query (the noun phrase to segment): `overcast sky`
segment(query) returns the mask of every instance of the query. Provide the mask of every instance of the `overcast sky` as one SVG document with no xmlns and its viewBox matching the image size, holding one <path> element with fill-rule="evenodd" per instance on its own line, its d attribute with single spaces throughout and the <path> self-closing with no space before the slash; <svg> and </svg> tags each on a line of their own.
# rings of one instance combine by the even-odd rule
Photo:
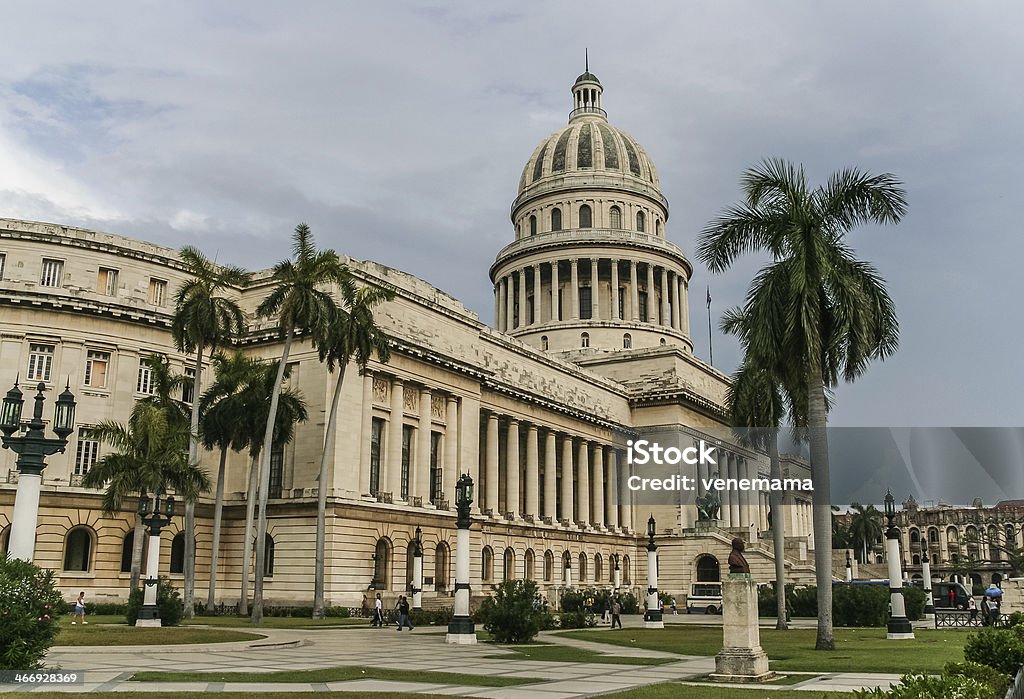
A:
<svg viewBox="0 0 1024 699">
<path fill-rule="evenodd" d="M 584 48 L 589 46 L 591 70 L 602 80 L 610 121 L 636 138 L 656 163 L 671 210 L 666 233 L 691 257 L 698 232 L 719 210 L 738 199 L 741 171 L 768 156 L 803 162 L 815 183 L 842 166 L 892 172 L 906 183 L 911 211 L 898 227 L 856 229 L 849 242 L 887 278 L 901 318 L 901 350 L 854 385 L 839 388 L 833 425 L 1020 425 L 1023 239 L 1020 232 L 1020 184 L 1024 179 L 1024 91 L 1020 81 L 1024 6 L 1014 2 L 742 2 L 294 3 L 240 2 L 4 3 L 0 17 L 0 215 L 78 225 L 173 246 L 196 244 L 220 260 L 262 270 L 289 254 L 289 235 L 297 222 L 308 221 L 322 246 L 406 270 L 449 292 L 490 322 L 493 304 L 487 268 L 513 234 L 508 216 L 522 167 L 539 141 L 566 123 L 572 81 L 583 69 Z M 716 314 L 740 302 L 761 259 L 748 258 L 726 274 L 712 276 L 696 262 L 690 304 L 696 353 L 709 356 L 704 288 L 710 283 Z M 735 342 L 715 332 L 715 365 L 730 372 L 739 360 Z"/>
</svg>

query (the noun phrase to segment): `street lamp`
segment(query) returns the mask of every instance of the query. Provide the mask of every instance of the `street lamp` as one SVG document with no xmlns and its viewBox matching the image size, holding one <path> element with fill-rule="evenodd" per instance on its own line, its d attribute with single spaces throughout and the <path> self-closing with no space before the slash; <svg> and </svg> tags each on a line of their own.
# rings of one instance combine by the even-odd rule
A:
<svg viewBox="0 0 1024 699">
<path fill-rule="evenodd" d="M 138 513 L 143 523 L 149 530 L 149 544 L 147 558 L 147 578 L 144 583 L 144 600 L 135 624 L 139 627 L 158 627 L 162 625 L 157 604 L 160 554 L 160 530 L 168 525 L 175 513 L 175 498 L 167 495 L 163 503 L 160 502 L 164 492 L 161 486 L 152 499 L 144 492 L 139 496 Z"/>
<path fill-rule="evenodd" d="M 620 576 L 621 574 L 620 563 L 620 554 L 614 553 L 612 555 L 614 591 L 617 595 L 620 591 L 621 580 Z"/>
<path fill-rule="evenodd" d="M 418 525 L 415 531 L 415 536 L 412 542 L 413 548 L 413 577 L 411 593 L 413 597 L 412 604 L 412 608 L 418 610 L 422 608 L 422 587 L 423 565 L 422 530 Z"/>
<path fill-rule="evenodd" d="M 68 383 L 65 390 L 57 399 L 52 428 L 57 438 L 47 438 L 44 431 L 43 410 L 45 383 L 41 382 L 37 385 L 33 415 L 22 435 L 13 436 L 21 427 L 21 415 L 24 401 L 17 381 L 4 397 L 0 411 L 0 430 L 2 434 L 2 447 L 11 450 L 17 454 L 16 466 L 19 474 L 9 544 L 9 556 L 31 562 L 34 554 L 42 471 L 45 467 L 45 457 L 65 451 L 68 436 L 74 431 L 75 400 Z"/>
<path fill-rule="evenodd" d="M 470 508 L 473 501 L 474 487 L 473 481 L 469 474 L 462 474 L 458 479 L 455 498 L 457 518 L 456 561 L 456 571 L 454 613 L 448 627 L 446 642 L 452 644 L 473 644 L 477 642 L 474 624 L 470 616 L 470 577 L 469 573 L 470 519 Z"/>
<path fill-rule="evenodd" d="M 933 621 L 935 618 L 935 611 L 932 590 L 929 555 L 927 545 L 927 535 L 921 537 L 922 574 L 925 596 L 925 603 L 923 619 L 927 621 Z"/>
<path fill-rule="evenodd" d="M 665 628 L 659 603 L 658 584 L 658 562 L 657 545 L 655 544 L 656 522 L 652 513 L 647 524 L 647 533 L 649 540 L 647 547 L 648 577 L 647 602 L 647 610 L 644 617 L 644 628 Z"/>
<path fill-rule="evenodd" d="M 886 534 L 886 553 L 890 583 L 890 604 L 891 610 L 887 630 L 887 639 L 914 639 L 914 634 L 910 622 L 906 616 L 905 600 L 902 590 L 902 570 L 900 558 L 899 532 L 894 523 L 896 515 L 895 502 L 891 493 L 888 489 L 884 501 L 884 512 L 888 522 L 888 528 Z"/>
<path fill-rule="evenodd" d="M 846 556 L 846 560 L 845 581 L 849 583 L 853 580 L 852 569 L 852 563 L 851 556 L 849 551 L 847 551 Z"/>
</svg>

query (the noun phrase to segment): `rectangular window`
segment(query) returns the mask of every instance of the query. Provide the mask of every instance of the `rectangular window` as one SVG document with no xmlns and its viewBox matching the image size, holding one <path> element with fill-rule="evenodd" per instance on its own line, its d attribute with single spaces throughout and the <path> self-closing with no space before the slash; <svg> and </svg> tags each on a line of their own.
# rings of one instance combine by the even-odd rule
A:
<svg viewBox="0 0 1024 699">
<path fill-rule="evenodd" d="M 182 385 L 182 402 L 191 407 L 194 399 L 195 379 L 195 368 L 186 367 L 184 370 L 184 377 L 185 379 Z"/>
<path fill-rule="evenodd" d="M 402 431 L 401 481 L 400 499 L 407 500 L 409 493 L 409 483 L 411 459 L 413 434 L 415 429 L 411 426 L 403 426 Z"/>
<path fill-rule="evenodd" d="M 40 285 L 46 287 L 61 287 L 63 278 L 63 261 L 59 260 L 43 258 Z"/>
<path fill-rule="evenodd" d="M 528 323 L 532 324 L 536 322 L 535 315 L 536 317 L 535 308 L 535 300 L 532 295 L 527 297 L 527 315 Z"/>
<path fill-rule="evenodd" d="M 275 447 L 271 453 L 270 466 L 270 473 L 268 493 L 268 497 L 273 498 L 282 498 L 282 493 L 284 454 L 283 447 Z"/>
<path fill-rule="evenodd" d="M 647 302 L 648 298 L 646 291 L 640 291 L 638 294 L 638 314 L 641 322 L 648 322 Z"/>
<path fill-rule="evenodd" d="M 152 395 L 155 390 L 153 379 L 153 371 L 150 367 L 140 363 L 138 374 L 137 386 L 136 391 L 143 394 Z"/>
<path fill-rule="evenodd" d="M 118 270 L 114 269 L 100 267 L 98 272 L 97 287 L 97 292 L 107 296 L 115 296 L 117 292 L 118 274 Z"/>
<path fill-rule="evenodd" d="M 625 289 L 620 287 L 618 290 L 618 320 L 624 320 Z"/>
<path fill-rule="evenodd" d="M 90 431 L 82 429 L 78 439 L 74 471 L 74 475 L 78 476 L 82 476 L 86 475 L 98 459 L 99 441 L 95 439 Z"/>
<path fill-rule="evenodd" d="M 563 288 L 558 288 L 558 319 L 559 321 L 563 320 L 564 316 Z"/>
<path fill-rule="evenodd" d="M 592 295 L 590 287 L 581 287 L 579 290 L 579 317 L 582 319 L 590 319 L 592 316 Z"/>
<path fill-rule="evenodd" d="M 166 301 L 167 281 L 151 278 L 149 283 L 148 298 L 148 302 L 153 305 L 164 307 Z"/>
<path fill-rule="evenodd" d="M 2 280 L 4 272 L 6 256 L 4 253 L 0 253 L 0 280 Z"/>
<path fill-rule="evenodd" d="M 376 496 L 380 491 L 381 456 L 382 442 L 384 427 L 384 420 L 381 418 L 372 418 L 371 429 L 370 470 L 369 486 L 371 495 Z"/>
<path fill-rule="evenodd" d="M 29 351 L 29 359 L 27 373 L 27 379 L 31 381 L 36 381 L 49 382 L 51 378 L 52 367 L 55 350 L 54 345 L 30 344 Z"/>
<path fill-rule="evenodd" d="M 430 439 L 430 493 L 429 498 L 431 502 L 443 499 L 442 468 L 440 461 L 441 442 L 442 434 L 438 432 L 431 432 Z"/>
<path fill-rule="evenodd" d="M 107 385 L 107 377 L 110 360 L 110 353 L 90 350 L 87 354 L 87 360 L 85 370 L 84 385 L 96 388 L 105 388 Z"/>
</svg>

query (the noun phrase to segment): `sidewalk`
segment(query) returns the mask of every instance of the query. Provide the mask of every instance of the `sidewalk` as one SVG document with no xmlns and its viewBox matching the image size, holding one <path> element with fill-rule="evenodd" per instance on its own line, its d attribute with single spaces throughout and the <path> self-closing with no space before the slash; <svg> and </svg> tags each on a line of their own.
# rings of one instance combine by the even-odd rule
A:
<svg viewBox="0 0 1024 699">
<path fill-rule="evenodd" d="M 161 693 L 176 691 L 279 693 L 306 691 L 383 691 L 438 694 L 506 699 L 570 699 L 626 690 L 663 682 L 693 680 L 714 670 L 714 657 L 680 656 L 662 651 L 627 648 L 565 638 L 550 632 L 542 633 L 541 640 L 617 656 L 679 658 L 674 662 L 655 666 L 515 660 L 496 657 L 512 652 L 490 644 L 454 646 L 444 643 L 444 634 L 428 631 L 397 634 L 391 630 L 367 629 L 323 630 L 313 631 L 260 629 L 268 638 L 253 641 L 195 646 L 63 647 L 49 653 L 47 666 L 85 673 L 85 684 L 45 687 L 45 691 L 89 692 L 104 691 Z M 378 668 L 462 673 L 474 675 L 541 678 L 542 682 L 506 687 L 486 687 L 372 679 L 322 683 L 259 683 L 257 674 L 271 671 L 327 668 L 339 666 L 368 666 Z M 890 685 L 899 676 L 852 673 L 831 673 L 785 688 L 812 691 L 851 691 L 858 688 Z M 160 683 L 128 681 L 135 672 L 140 670 L 253 673 L 252 681 L 239 683 L 210 682 Z M 35 687 L 0 685 L 0 693 L 33 691 Z"/>
</svg>

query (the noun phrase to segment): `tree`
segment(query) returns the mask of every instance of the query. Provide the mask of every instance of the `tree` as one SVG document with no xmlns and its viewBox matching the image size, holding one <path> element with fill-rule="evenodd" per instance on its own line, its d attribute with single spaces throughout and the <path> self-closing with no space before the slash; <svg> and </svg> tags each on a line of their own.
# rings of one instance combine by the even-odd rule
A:
<svg viewBox="0 0 1024 699">
<path fill-rule="evenodd" d="M 252 275 L 239 267 L 229 266 L 222 267 L 207 259 L 201 251 L 191 246 L 185 246 L 179 252 L 179 258 L 185 265 L 190 276 L 175 293 L 175 315 L 171 325 L 172 336 L 179 351 L 195 354 L 189 448 L 189 464 L 198 466 L 199 456 L 200 391 L 203 353 L 208 349 L 212 355 L 216 348 L 240 334 L 245 326 L 243 311 L 236 302 L 221 295 L 228 289 L 246 287 Z M 185 619 L 194 617 L 195 537 L 194 499 L 187 499 L 185 505 L 185 550 L 183 603 Z"/>
<path fill-rule="evenodd" d="M 868 547 L 874 544 L 883 535 L 882 514 L 872 503 L 866 506 L 854 501 L 850 506 L 851 513 L 849 531 L 851 546 L 861 554 L 860 563 L 868 563 Z"/>
<path fill-rule="evenodd" d="M 351 284 L 349 274 L 334 250 L 317 250 L 310 228 L 302 222 L 296 228 L 293 235 L 293 259 L 287 259 L 274 266 L 271 279 L 275 287 L 257 309 L 258 315 L 265 318 L 276 317 L 284 341 L 276 380 L 274 384 L 264 436 L 259 475 L 259 510 L 257 532 L 257 541 L 263 543 L 266 535 L 271 452 L 282 383 L 291 345 L 296 332 L 303 332 L 314 338 L 323 336 L 327 323 L 335 317 L 337 307 L 330 292 L 324 288 L 334 284 Z M 263 614 L 264 546 L 258 545 L 256 551 L 256 574 L 251 622 L 260 624 Z"/>
<path fill-rule="evenodd" d="M 843 238 L 852 228 L 864 223 L 896 224 L 908 210 L 902 185 L 892 174 L 871 175 L 852 168 L 833 174 L 825 185 L 809 190 L 803 168 L 776 158 L 746 171 L 742 180 L 746 201 L 728 208 L 701 232 L 697 256 L 713 272 L 724 272 L 743 252 L 766 251 L 773 260 L 757 274 L 747 294 L 743 310 L 750 322 L 747 346 L 759 365 L 771 367 L 781 376 L 800 375 L 808 398 L 808 434 L 813 484 L 813 523 L 818 595 L 817 649 L 833 649 L 831 594 L 831 502 L 828 457 L 826 391 L 836 386 L 840 377 L 851 382 L 864 372 L 871 360 L 888 356 L 898 347 L 898 323 L 893 302 L 875 268 L 855 257 Z"/>
<path fill-rule="evenodd" d="M 390 359 L 389 340 L 385 332 L 376 325 L 372 310 L 381 303 L 393 300 L 395 294 L 389 289 L 366 287 L 357 289 L 349 275 L 344 282 L 338 284 L 342 304 L 335 312 L 335 317 L 322 330 L 323 334 L 317 342 L 321 362 L 325 362 L 332 373 L 337 365 L 338 374 L 331 404 L 318 476 L 318 510 L 316 534 L 314 606 L 312 615 L 315 619 L 324 617 L 324 583 L 327 475 L 329 454 L 335 439 L 338 407 L 348 363 L 354 360 L 361 376 L 374 353 L 383 364 Z"/>
</svg>

